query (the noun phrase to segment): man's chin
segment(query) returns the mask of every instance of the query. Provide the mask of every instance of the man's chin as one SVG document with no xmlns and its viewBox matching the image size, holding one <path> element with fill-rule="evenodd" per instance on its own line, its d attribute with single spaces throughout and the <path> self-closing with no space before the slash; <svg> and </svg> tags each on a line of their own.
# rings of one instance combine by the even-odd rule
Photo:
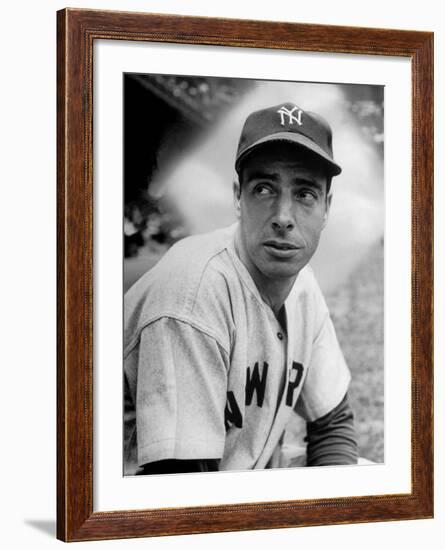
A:
<svg viewBox="0 0 445 550">
<path fill-rule="evenodd" d="M 264 275 L 271 279 L 282 280 L 284 281 L 293 278 L 295 278 L 304 266 L 296 265 L 287 265 L 284 263 L 276 265 L 269 265 L 262 270 Z"/>
</svg>

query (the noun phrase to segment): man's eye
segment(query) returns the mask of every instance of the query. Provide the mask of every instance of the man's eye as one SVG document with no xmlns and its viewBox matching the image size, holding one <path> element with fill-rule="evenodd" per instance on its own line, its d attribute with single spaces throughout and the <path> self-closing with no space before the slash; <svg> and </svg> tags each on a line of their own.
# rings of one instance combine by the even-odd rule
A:
<svg viewBox="0 0 445 550">
<path fill-rule="evenodd" d="M 318 197 L 317 198 L 317 194 L 312 191 L 311 191 L 304 190 L 297 193 L 297 199 L 301 201 L 305 204 L 312 204 L 316 202 Z"/>
<path fill-rule="evenodd" d="M 254 191 L 255 194 L 261 196 L 268 196 L 272 194 L 273 194 L 273 189 L 268 185 L 263 184 L 259 184 L 255 186 Z"/>
</svg>

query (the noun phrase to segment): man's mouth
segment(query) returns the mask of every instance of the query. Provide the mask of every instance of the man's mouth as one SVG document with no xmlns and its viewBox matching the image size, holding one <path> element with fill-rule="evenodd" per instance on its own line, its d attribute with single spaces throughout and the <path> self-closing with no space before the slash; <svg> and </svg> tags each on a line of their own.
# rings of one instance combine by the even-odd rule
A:
<svg viewBox="0 0 445 550">
<path fill-rule="evenodd" d="M 264 243 L 265 246 L 273 248 L 279 250 L 297 250 L 299 247 L 292 243 L 286 241 L 270 240 L 269 240 Z"/>
<path fill-rule="evenodd" d="M 264 242 L 263 244 L 267 252 L 274 260 L 285 261 L 292 259 L 296 255 L 297 255 L 301 247 L 299 247 L 293 243 L 286 241 L 272 239 Z"/>
</svg>

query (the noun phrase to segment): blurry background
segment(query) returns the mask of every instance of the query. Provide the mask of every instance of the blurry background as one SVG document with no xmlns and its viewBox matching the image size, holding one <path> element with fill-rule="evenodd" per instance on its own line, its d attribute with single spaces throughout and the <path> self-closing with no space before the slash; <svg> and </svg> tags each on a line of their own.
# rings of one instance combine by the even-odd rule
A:
<svg viewBox="0 0 445 550">
<path fill-rule="evenodd" d="M 126 74 L 124 80 L 124 289 L 128 289 L 144 272 L 155 264 L 172 244 L 187 235 L 208 231 L 233 223 L 232 183 L 236 175 L 233 167 L 237 144 L 244 120 L 251 111 L 290 100 L 305 110 L 315 110 L 327 118 L 333 129 L 335 158 L 344 170 L 333 182 L 333 200 L 329 223 L 323 234 L 318 251 L 311 262 L 328 303 L 342 349 L 352 373 L 351 399 L 357 423 L 361 456 L 381 463 L 384 459 L 383 423 L 384 415 L 383 348 L 383 244 L 384 214 L 383 149 L 383 87 L 377 86 L 263 81 L 189 76 Z"/>
</svg>

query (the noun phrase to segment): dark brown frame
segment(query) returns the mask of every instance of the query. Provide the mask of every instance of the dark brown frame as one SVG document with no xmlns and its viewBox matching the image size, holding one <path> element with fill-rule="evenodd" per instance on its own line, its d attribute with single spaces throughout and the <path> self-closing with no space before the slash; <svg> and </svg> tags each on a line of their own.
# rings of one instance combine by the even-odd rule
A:
<svg viewBox="0 0 445 550">
<path fill-rule="evenodd" d="M 433 517 L 433 100 L 433 33 L 425 32 L 190 17 L 134 13 L 65 9 L 57 13 L 57 90 L 58 258 L 58 297 L 57 514 L 57 538 L 66 541 L 104 539 L 277 528 L 314 525 L 397 520 Z M 168 42 L 321 52 L 334 52 L 409 57 L 412 63 L 412 417 L 412 493 L 403 494 L 179 508 L 108 512 L 93 512 L 93 227 L 92 100 L 93 42 L 97 39 Z"/>
</svg>

